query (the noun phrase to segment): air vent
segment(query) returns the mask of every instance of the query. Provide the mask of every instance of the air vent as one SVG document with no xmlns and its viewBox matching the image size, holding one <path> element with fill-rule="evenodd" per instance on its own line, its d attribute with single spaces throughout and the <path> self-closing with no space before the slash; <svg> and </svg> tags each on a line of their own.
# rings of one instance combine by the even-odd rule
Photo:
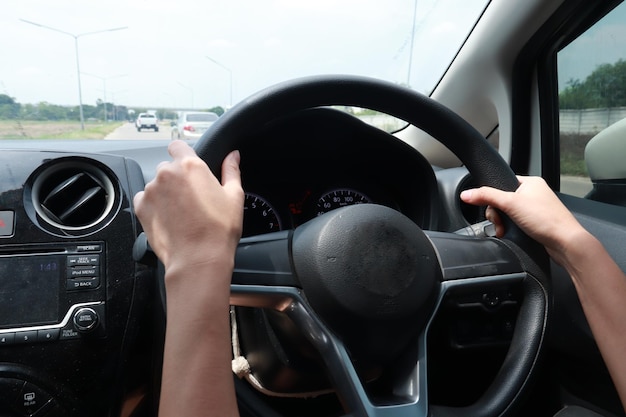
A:
<svg viewBox="0 0 626 417">
<path fill-rule="evenodd" d="M 84 162 L 75 161 L 59 163 L 47 168 L 36 177 L 32 189 L 32 199 L 35 210 L 41 218 L 53 226 L 66 230 L 82 230 L 95 226 L 100 222 L 111 212 L 115 196 L 115 189 L 110 179 L 102 170 Z"/>
<path fill-rule="evenodd" d="M 459 196 L 459 198 L 462 214 L 465 220 L 470 224 L 474 224 L 486 220 L 484 213 L 486 208 L 485 206 L 477 206 L 465 203 L 466 202 L 461 201 Z M 473 179 L 469 175 L 464 179 L 463 179 L 459 187 L 459 195 L 461 191 L 473 188 L 476 188 L 477 186 Z"/>
</svg>

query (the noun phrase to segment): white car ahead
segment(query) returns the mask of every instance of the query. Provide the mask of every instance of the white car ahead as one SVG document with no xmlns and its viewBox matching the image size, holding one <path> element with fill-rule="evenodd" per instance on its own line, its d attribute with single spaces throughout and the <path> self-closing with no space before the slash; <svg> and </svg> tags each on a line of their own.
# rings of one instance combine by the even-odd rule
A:
<svg viewBox="0 0 626 417">
<path fill-rule="evenodd" d="M 171 136 L 172 140 L 179 139 L 199 139 L 205 131 L 220 117 L 216 113 L 210 112 L 183 112 L 180 116 L 177 121 L 172 127 L 172 131 Z"/>
</svg>

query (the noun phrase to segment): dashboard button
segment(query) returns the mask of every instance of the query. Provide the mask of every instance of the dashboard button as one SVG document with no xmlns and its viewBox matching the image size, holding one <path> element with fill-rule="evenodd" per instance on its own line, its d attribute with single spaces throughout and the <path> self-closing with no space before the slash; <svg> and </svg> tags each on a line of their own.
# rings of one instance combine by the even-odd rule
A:
<svg viewBox="0 0 626 417">
<path fill-rule="evenodd" d="M 67 264 L 69 267 L 80 266 L 95 266 L 99 265 L 100 255 L 94 254 L 87 254 L 83 255 L 71 255 L 67 257 Z"/>
<path fill-rule="evenodd" d="M 15 333 L 11 332 L 12 333 L 6 333 L 0 334 L 0 346 L 13 344 L 15 340 Z"/>
<path fill-rule="evenodd" d="M 90 277 L 99 276 L 97 267 L 88 266 L 86 267 L 71 267 L 67 269 L 67 278 L 71 278 Z"/>
<path fill-rule="evenodd" d="M 58 340 L 60 331 L 59 329 L 46 329 L 44 330 L 38 330 L 37 335 L 37 340 L 41 342 L 53 341 Z"/>
<path fill-rule="evenodd" d="M 27 381 L 23 386 L 20 393 L 19 393 L 15 403 L 15 408 L 26 415 L 31 416 L 35 415 L 52 401 L 52 396 L 42 389 L 35 385 Z"/>
<path fill-rule="evenodd" d="M 100 280 L 97 276 L 92 278 L 88 278 L 68 279 L 66 285 L 66 289 L 69 291 L 74 291 L 94 289 L 100 285 Z"/>
<path fill-rule="evenodd" d="M 102 250 L 102 245 L 98 244 L 92 244 L 90 245 L 77 245 L 76 252 L 101 252 Z"/>
<path fill-rule="evenodd" d="M 99 323 L 99 317 L 96 311 L 91 308 L 80 308 L 74 315 L 73 320 L 75 329 L 79 332 L 87 332 L 91 331 L 96 328 Z"/>
<path fill-rule="evenodd" d="M 16 344 L 20 344 L 33 343 L 37 341 L 37 332 L 38 331 L 35 330 L 31 331 L 24 331 L 16 332 L 15 335 L 15 342 Z"/>
</svg>

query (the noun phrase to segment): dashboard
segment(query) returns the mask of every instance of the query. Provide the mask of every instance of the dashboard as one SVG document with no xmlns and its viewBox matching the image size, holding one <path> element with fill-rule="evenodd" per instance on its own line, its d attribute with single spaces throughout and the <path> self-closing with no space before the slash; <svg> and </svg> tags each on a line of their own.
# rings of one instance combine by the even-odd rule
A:
<svg viewBox="0 0 626 417">
<path fill-rule="evenodd" d="M 0 416 L 92 416 L 119 415 L 128 408 L 140 416 L 140 408 L 154 409 L 159 375 L 158 363 L 165 322 L 153 263 L 136 259 L 132 251 L 142 228 L 133 213 L 132 198 L 154 176 L 158 163 L 169 158 L 166 141 L 3 141 L 0 168 Z M 321 214 L 346 205 L 368 203 L 381 204 L 400 211 L 424 229 L 436 230 L 447 227 L 450 211 L 461 211 L 443 200 L 459 201 L 454 195 L 466 172 L 445 180 L 454 186 L 442 187 L 436 170 L 413 148 L 389 134 L 380 131 L 343 112 L 322 107 L 297 113 L 271 123 L 241 142 L 241 171 L 245 193 L 244 236 L 292 229 Z"/>
</svg>

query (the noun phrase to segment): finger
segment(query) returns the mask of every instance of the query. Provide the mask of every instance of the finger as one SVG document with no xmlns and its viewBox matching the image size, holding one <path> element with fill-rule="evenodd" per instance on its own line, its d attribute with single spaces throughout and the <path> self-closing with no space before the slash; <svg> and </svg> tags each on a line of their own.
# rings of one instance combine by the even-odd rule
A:
<svg viewBox="0 0 626 417">
<path fill-rule="evenodd" d="M 133 205 L 135 206 L 135 210 L 137 210 L 137 206 L 140 206 L 142 201 L 143 201 L 144 193 L 143 191 L 140 191 L 136 193 L 133 199 Z"/>
<path fill-rule="evenodd" d="M 499 219 L 497 213 L 497 212 L 492 206 L 488 206 L 485 211 L 485 217 L 490 221 L 493 223 L 496 223 Z"/>
<path fill-rule="evenodd" d="M 241 175 L 239 167 L 240 161 L 240 155 L 239 151 L 235 150 L 228 154 L 224 160 L 222 164 L 222 185 L 228 188 L 233 186 L 241 188 Z"/>
<path fill-rule="evenodd" d="M 170 142 L 168 146 L 168 151 L 172 158 L 176 159 L 189 156 L 196 156 L 194 149 L 185 142 L 181 140 L 175 140 Z"/>
<path fill-rule="evenodd" d="M 505 234 L 505 229 L 504 224 L 498 211 L 492 206 L 488 206 L 485 212 L 485 217 L 494 224 L 495 228 L 496 236 L 501 237 Z"/>
<path fill-rule="evenodd" d="M 528 182 L 540 180 L 544 180 L 540 177 L 534 176 L 525 176 L 517 175 L 517 178 L 520 184 L 525 183 L 523 182 Z"/>
<path fill-rule="evenodd" d="M 463 191 L 460 196 L 464 202 L 475 205 L 486 205 L 501 209 L 503 204 L 508 198 L 509 193 L 507 192 L 490 187 L 479 187 L 481 188 L 472 189 Z"/>
<path fill-rule="evenodd" d="M 167 161 L 162 161 L 157 165 L 156 170 L 156 171 L 160 171 L 158 170 L 164 169 L 162 168 L 171 162 Z"/>
<path fill-rule="evenodd" d="M 147 220 L 147 216 L 146 212 L 149 208 L 145 202 L 145 196 L 142 190 L 135 195 L 133 199 L 134 209 L 137 218 L 143 227 L 145 228 L 145 224 L 144 224 Z"/>
</svg>

